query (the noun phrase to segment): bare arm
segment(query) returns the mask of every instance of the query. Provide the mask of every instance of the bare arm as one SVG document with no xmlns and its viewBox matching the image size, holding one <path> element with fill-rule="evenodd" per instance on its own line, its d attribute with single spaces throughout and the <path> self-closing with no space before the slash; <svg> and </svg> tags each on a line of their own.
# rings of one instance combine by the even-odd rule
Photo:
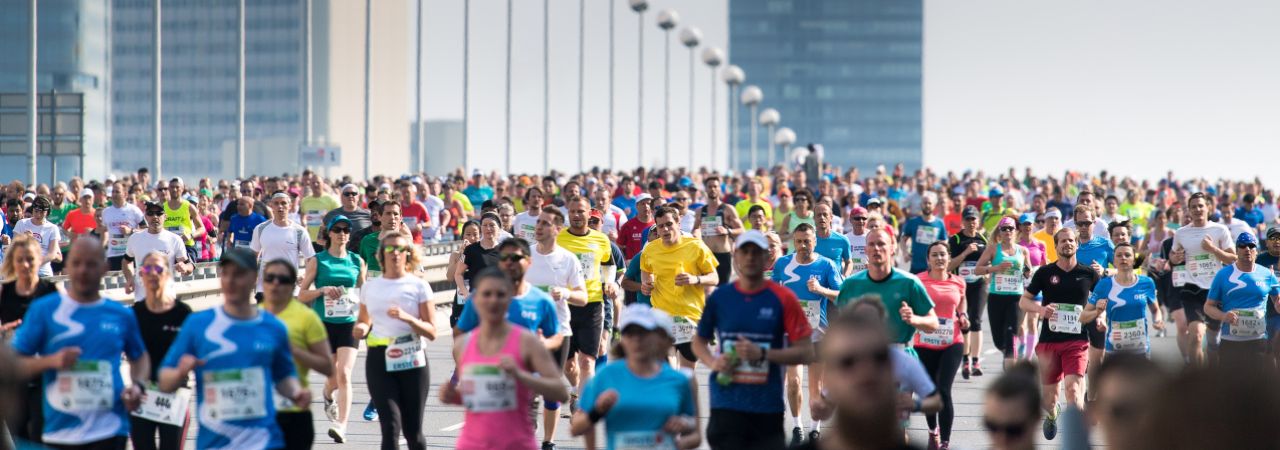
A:
<svg viewBox="0 0 1280 450">
<path fill-rule="evenodd" d="M 298 295 L 298 300 L 309 305 L 315 300 L 325 295 L 326 288 L 321 288 L 311 289 L 317 276 L 317 263 L 316 258 L 309 258 L 305 264 L 304 274 L 299 283 L 300 291 Z"/>
<path fill-rule="evenodd" d="M 192 223 L 193 232 L 192 237 L 196 239 L 202 238 L 206 233 L 202 220 L 200 220 L 201 215 L 199 213 L 195 205 L 188 203 L 187 206 L 188 209 L 189 219 Z"/>
<path fill-rule="evenodd" d="M 508 370 L 517 380 L 527 386 L 536 393 L 551 401 L 560 402 L 569 401 L 568 390 L 561 380 L 562 374 L 539 339 L 531 333 L 521 335 L 521 353 L 528 365 L 536 374 L 513 367 L 514 371 Z"/>
<path fill-rule="evenodd" d="M 292 356 L 299 361 L 302 365 L 327 377 L 332 375 L 334 366 L 331 349 L 327 340 L 320 340 L 305 347 L 291 346 Z"/>
</svg>

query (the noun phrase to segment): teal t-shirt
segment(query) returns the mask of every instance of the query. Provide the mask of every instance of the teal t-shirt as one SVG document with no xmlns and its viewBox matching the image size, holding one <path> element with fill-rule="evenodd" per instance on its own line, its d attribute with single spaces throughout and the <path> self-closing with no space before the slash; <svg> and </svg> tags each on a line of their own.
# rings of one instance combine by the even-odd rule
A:
<svg viewBox="0 0 1280 450">
<path fill-rule="evenodd" d="M 915 315 L 926 315 L 933 309 L 934 305 L 921 281 L 914 275 L 898 269 L 893 269 L 888 278 L 881 280 L 870 279 L 869 271 L 861 271 L 844 280 L 837 298 L 837 306 L 843 306 L 850 303 L 856 298 L 865 294 L 874 294 L 880 297 L 887 311 L 887 324 L 892 342 L 902 344 L 911 343 L 916 330 L 902 319 L 898 311 L 905 304 L 910 306 Z"/>
<path fill-rule="evenodd" d="M 314 284 L 315 288 L 334 286 L 348 288 L 352 294 L 351 298 L 355 299 L 354 293 L 363 260 L 359 255 L 349 252 L 345 258 L 332 256 L 328 250 L 316 254 L 316 268 L 317 272 Z M 331 323 L 353 323 L 356 318 L 352 311 L 353 305 L 339 305 L 335 311 L 330 311 L 326 306 L 325 296 L 315 298 L 311 306 L 323 321 Z"/>
</svg>

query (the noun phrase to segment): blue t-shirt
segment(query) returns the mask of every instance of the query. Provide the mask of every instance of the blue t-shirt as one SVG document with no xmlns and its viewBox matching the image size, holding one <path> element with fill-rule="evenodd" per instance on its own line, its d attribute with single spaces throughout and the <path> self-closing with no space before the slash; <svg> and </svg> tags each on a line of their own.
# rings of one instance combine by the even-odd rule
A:
<svg viewBox="0 0 1280 450">
<path fill-rule="evenodd" d="M 781 257 L 776 261 L 772 271 L 772 281 L 783 285 L 794 293 L 804 309 L 808 317 L 813 314 L 811 302 L 817 305 L 818 318 L 816 322 L 809 320 L 811 327 L 816 324 L 818 329 L 825 329 L 828 322 L 828 299 L 816 293 L 810 292 L 807 285 L 809 279 L 815 278 L 822 287 L 836 291 L 840 289 L 843 280 L 840 272 L 835 262 L 821 255 L 815 255 L 815 260 L 807 265 L 799 264 L 794 253 Z"/>
<path fill-rule="evenodd" d="M 852 258 L 851 244 L 848 238 L 841 233 L 831 232 L 828 237 L 817 237 L 814 251 L 818 254 L 831 260 L 835 263 L 838 269 L 842 269 L 844 261 Z"/>
<path fill-rule="evenodd" d="M 1261 209 L 1260 209 L 1255 206 L 1252 210 L 1246 210 L 1243 206 L 1237 208 L 1234 213 L 1234 217 L 1238 218 L 1246 222 L 1251 228 L 1255 228 L 1266 219 Z"/>
<path fill-rule="evenodd" d="M 555 336 L 559 331 L 558 326 L 558 318 L 555 305 L 551 297 L 542 290 L 532 287 L 523 295 L 515 297 L 511 300 L 508 310 L 508 321 L 529 331 L 540 332 L 543 337 Z M 463 332 L 469 332 L 479 326 L 479 317 L 472 306 L 473 302 L 468 299 L 458 320 L 456 327 Z"/>
<path fill-rule="evenodd" d="M 664 363 L 658 374 L 644 379 L 631 372 L 624 361 L 615 361 L 601 367 L 583 389 L 579 401 L 580 410 L 590 413 L 594 407 L 598 396 L 608 390 L 615 390 L 618 394 L 618 400 L 604 417 L 608 450 L 620 447 L 620 441 L 632 444 L 647 444 L 627 448 L 649 447 L 658 448 L 658 444 L 673 437 L 662 432 L 665 423 L 672 416 L 694 416 L 697 400 L 690 388 L 689 376 Z"/>
<path fill-rule="evenodd" d="M 1114 252 L 1114 245 L 1110 240 L 1099 236 L 1095 236 L 1087 242 L 1080 243 L 1076 255 L 1078 264 L 1086 267 L 1090 267 L 1092 263 L 1096 263 L 1105 268 L 1111 264 Z"/>
<path fill-rule="evenodd" d="M 1224 312 L 1236 311 L 1238 316 L 1250 312 L 1257 313 L 1259 318 L 1264 320 L 1264 309 L 1269 296 L 1280 294 L 1280 283 L 1271 269 L 1255 264 L 1252 272 L 1242 272 L 1236 265 L 1232 264 L 1220 270 L 1213 279 L 1207 299 L 1220 302 L 1220 309 Z M 1232 326 L 1224 321 L 1221 326 L 1221 339 L 1235 341 L 1265 339 L 1265 332 L 1261 335 L 1253 335 L 1245 332 L 1243 327 L 1234 335 L 1231 330 Z"/>
<path fill-rule="evenodd" d="M 296 375 L 286 326 L 272 314 L 261 310 L 255 318 L 244 320 L 234 318 L 226 314 L 221 306 L 191 314 L 186 320 L 161 364 L 162 368 L 176 368 L 181 358 L 189 353 L 204 362 L 194 369 L 199 427 L 197 448 L 284 448 L 284 439 L 276 421 L 276 405 L 272 393 L 276 383 Z"/>
<path fill-rule="evenodd" d="M 626 267 L 624 274 L 624 278 L 633 281 L 637 283 L 641 283 L 641 276 L 640 263 L 641 253 L 637 253 Z M 637 304 L 651 305 L 651 296 L 645 294 L 641 291 L 634 292 Z"/>
<path fill-rule="evenodd" d="M 232 214 L 229 220 L 228 231 L 232 236 L 233 242 L 233 246 L 241 246 L 235 244 L 242 242 L 244 248 L 248 248 L 249 243 L 252 239 L 253 230 L 260 224 L 267 221 L 265 217 L 255 212 L 247 216 L 242 216 L 238 214 Z"/>
<path fill-rule="evenodd" d="M 613 199 L 611 203 L 624 211 L 628 220 L 633 219 L 637 213 L 636 208 L 636 201 L 634 197 L 630 198 L 619 196 Z"/>
<path fill-rule="evenodd" d="M 478 207 L 486 201 L 492 199 L 494 196 L 494 192 L 493 188 L 487 185 L 482 186 L 470 185 L 463 190 L 462 192 L 472 204 Z"/>
<path fill-rule="evenodd" d="M 910 273 L 917 273 L 928 269 L 927 260 L 927 254 L 928 246 L 934 242 L 947 240 L 945 224 L 941 219 L 936 217 L 931 221 L 927 221 L 921 216 L 909 218 L 903 229 L 903 236 L 912 239 L 911 250 L 912 257 Z"/>
<path fill-rule="evenodd" d="M 742 292 L 736 283 L 719 287 L 707 298 L 703 313 L 697 327 L 697 335 L 706 340 L 716 339 L 720 354 L 727 354 L 741 337 L 767 349 L 780 349 L 786 344 L 811 340 L 812 331 L 794 294 L 788 288 L 767 280 L 763 289 L 752 292 Z M 717 372 L 712 372 L 708 381 L 711 408 L 757 413 L 783 413 L 785 406 L 783 397 L 782 368 L 779 364 L 740 361 L 734 372 L 733 382 L 725 387 L 716 382 Z M 790 341 L 784 343 L 784 334 Z"/>
<path fill-rule="evenodd" d="M 129 309 L 113 301 L 101 299 L 93 303 L 80 303 L 60 293 L 51 293 L 34 301 L 27 311 L 11 345 L 17 353 L 25 356 L 52 355 L 65 348 L 78 347 L 81 353 L 72 370 L 46 371 L 42 374 L 44 390 L 43 412 L 44 422 L 42 437 L 45 443 L 75 445 L 97 441 L 117 436 L 127 436 L 129 431 L 129 416 L 120 398 L 125 384 L 120 371 L 122 353 L 132 359 L 144 356 L 146 351 L 135 316 Z M 64 382 L 69 386 L 96 385 L 97 396 L 77 390 L 67 393 L 60 389 Z"/>
<path fill-rule="evenodd" d="M 1151 322 L 1148 305 L 1157 305 L 1157 292 L 1155 283 L 1150 277 L 1139 275 L 1133 286 L 1124 286 L 1116 282 L 1114 277 L 1102 278 L 1095 287 L 1088 304 L 1095 305 L 1102 298 L 1107 298 L 1106 313 L 1108 331 L 1105 346 L 1107 352 L 1122 351 L 1148 353 L 1150 346 L 1149 333 Z M 1118 338 L 1119 349 L 1112 343 Z"/>
</svg>

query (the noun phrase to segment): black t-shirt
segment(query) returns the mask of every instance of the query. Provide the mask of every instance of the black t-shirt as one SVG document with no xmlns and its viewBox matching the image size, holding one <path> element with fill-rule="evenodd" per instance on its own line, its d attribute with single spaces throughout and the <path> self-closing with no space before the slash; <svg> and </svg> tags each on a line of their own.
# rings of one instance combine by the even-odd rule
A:
<svg viewBox="0 0 1280 450">
<path fill-rule="evenodd" d="M 470 284 L 476 275 L 482 270 L 488 267 L 496 267 L 499 259 L 498 245 L 486 250 L 479 241 L 466 247 L 463 252 L 463 260 L 467 268 L 463 275 L 465 280 Z"/>
<path fill-rule="evenodd" d="M 1255 260 L 1255 264 L 1275 271 L 1280 268 L 1280 256 L 1275 256 L 1261 248 Z M 1267 316 L 1268 318 L 1280 315 L 1280 311 L 1276 310 L 1275 303 L 1268 301 Z"/>
<path fill-rule="evenodd" d="M 976 263 L 984 252 L 987 245 L 985 237 L 979 232 L 971 237 L 965 236 L 963 232 L 957 232 L 948 239 L 950 254 L 954 256 L 961 254 L 968 247 L 970 243 L 977 243 L 977 250 L 964 259 L 965 262 L 972 262 Z M 975 283 L 980 283 L 985 281 L 985 277 L 979 277 Z"/>
<path fill-rule="evenodd" d="M 147 308 L 144 302 L 133 303 L 132 309 L 137 320 L 146 350 L 152 363 L 151 376 L 153 380 L 158 379 L 158 370 L 171 345 L 177 336 L 182 324 L 192 312 L 190 306 L 181 302 L 175 302 L 174 306 L 164 313 L 154 313 Z"/>
<path fill-rule="evenodd" d="M 1034 274 L 1026 290 L 1033 295 L 1043 294 L 1042 304 L 1066 304 L 1079 305 L 1082 309 L 1086 305 L 1094 287 L 1099 280 L 1099 275 L 1087 266 L 1077 264 L 1070 270 L 1063 270 L 1058 263 L 1044 265 Z M 1062 333 L 1049 330 L 1048 317 L 1042 317 L 1040 342 L 1064 342 L 1088 339 L 1085 329 L 1092 324 L 1082 324 L 1080 333 Z"/>
<path fill-rule="evenodd" d="M 35 288 L 30 296 L 22 296 L 17 291 L 17 281 L 15 280 L 3 283 L 0 287 L 0 323 L 7 323 L 22 319 L 25 315 L 29 306 L 33 301 L 57 290 L 54 283 L 42 279 L 37 281 Z"/>
</svg>

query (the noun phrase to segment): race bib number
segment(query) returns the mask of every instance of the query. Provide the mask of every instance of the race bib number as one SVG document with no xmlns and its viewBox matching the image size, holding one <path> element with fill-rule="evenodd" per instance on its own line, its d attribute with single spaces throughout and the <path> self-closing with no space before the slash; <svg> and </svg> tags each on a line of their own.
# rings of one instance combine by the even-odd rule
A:
<svg viewBox="0 0 1280 450">
<path fill-rule="evenodd" d="M 122 234 L 110 234 L 108 240 L 108 250 L 112 253 L 122 253 L 126 251 L 127 247 L 128 238 Z"/>
<path fill-rule="evenodd" d="M 172 226 L 168 227 L 165 227 L 165 229 L 178 235 L 181 236 L 183 235 L 183 227 L 181 226 Z"/>
<path fill-rule="evenodd" d="M 266 384 L 263 369 L 258 366 L 248 368 L 204 371 L 203 376 L 204 401 L 201 407 L 209 410 L 210 417 L 222 421 L 257 419 L 267 416 L 267 405 Z"/>
<path fill-rule="evenodd" d="M 927 333 L 916 333 L 920 338 L 920 343 L 928 346 L 939 347 L 944 347 L 953 344 L 955 340 L 955 319 L 942 318 L 938 318 L 939 326 L 937 330 Z"/>
<path fill-rule="evenodd" d="M 922 225 L 918 227 L 914 237 L 915 242 L 920 245 L 930 245 L 937 241 L 938 231 L 939 231 L 937 227 L 925 225 Z"/>
<path fill-rule="evenodd" d="M 427 363 L 424 349 L 421 342 L 421 338 L 414 333 L 393 338 L 385 351 L 385 367 L 388 372 L 402 371 L 425 367 Z"/>
<path fill-rule="evenodd" d="M 1049 320 L 1049 328 L 1052 332 L 1071 334 L 1077 334 L 1081 332 L 1081 326 L 1080 315 L 1083 308 L 1079 305 L 1055 303 L 1055 311 Z"/>
<path fill-rule="evenodd" d="M 576 255 L 579 262 L 581 270 L 586 280 L 593 280 L 599 278 L 599 270 L 592 270 L 596 261 L 597 255 L 594 253 L 580 253 Z"/>
<path fill-rule="evenodd" d="M 131 413 L 132 416 L 174 426 L 181 426 L 185 423 L 192 392 L 189 388 L 180 388 L 172 393 L 161 393 L 153 383 L 146 389 L 144 398 L 139 409 Z"/>
<path fill-rule="evenodd" d="M 674 343 L 677 344 L 687 343 L 691 342 L 696 330 L 696 324 L 682 317 L 673 317 L 673 335 Z"/>
<path fill-rule="evenodd" d="M 632 431 L 613 433 L 613 444 L 610 448 L 617 450 L 676 450 L 675 441 L 673 437 L 660 431 Z"/>
<path fill-rule="evenodd" d="M 852 257 L 850 265 L 851 265 L 853 273 L 856 273 L 865 270 L 867 263 L 865 257 Z"/>
<path fill-rule="evenodd" d="M 354 317 L 357 309 L 358 301 L 359 297 L 357 288 L 348 288 L 342 287 L 343 293 L 336 299 L 325 297 L 324 301 L 325 309 L 325 317 L 334 319 Z"/>
<path fill-rule="evenodd" d="M 994 274 L 995 290 L 999 292 L 1020 292 L 1023 286 L 1022 277 L 1020 275 Z"/>
<path fill-rule="evenodd" d="M 812 329 L 818 329 L 820 324 L 822 305 L 825 299 L 820 299 L 818 300 L 802 300 L 801 303 L 805 317 Z"/>
<path fill-rule="evenodd" d="M 517 237 L 524 239 L 529 242 L 535 242 L 535 226 L 531 224 L 523 224 L 516 230 Z"/>
<path fill-rule="evenodd" d="M 1265 332 L 1265 312 L 1261 309 L 1237 309 L 1232 311 L 1237 315 L 1237 319 L 1236 323 L 1230 325 L 1232 336 L 1247 338 L 1258 338 L 1263 336 Z"/>
<path fill-rule="evenodd" d="M 1109 337 L 1113 351 L 1145 351 L 1147 340 L 1147 327 L 1145 318 L 1128 321 L 1112 321 L 1110 325 L 1110 333 Z"/>
<path fill-rule="evenodd" d="M 705 236 L 717 236 L 721 234 L 716 229 L 724 225 L 721 217 L 717 216 L 709 216 L 702 219 L 701 227 L 702 235 Z"/>
<path fill-rule="evenodd" d="M 323 213 L 320 211 L 308 211 L 305 215 L 305 222 L 307 227 L 318 227 L 322 226 L 323 222 Z"/>
<path fill-rule="evenodd" d="M 1193 280 L 1208 284 L 1221 268 L 1221 263 L 1212 256 L 1214 255 L 1206 254 L 1192 256 L 1191 259 L 1187 261 L 1186 266 L 1189 273 Z"/>
<path fill-rule="evenodd" d="M 963 278 L 966 283 L 972 283 L 977 282 L 981 277 L 975 273 L 977 262 L 975 261 L 966 261 L 961 264 L 958 270 L 959 275 Z"/>
<path fill-rule="evenodd" d="M 750 384 L 763 384 L 767 381 L 769 369 L 769 364 L 765 361 L 753 362 L 749 362 L 740 357 L 738 363 L 734 368 L 733 379 L 733 383 Z M 725 339 L 723 343 L 724 353 L 735 352 L 736 340 Z M 755 343 L 760 347 L 766 350 L 770 348 L 769 343 Z"/>
<path fill-rule="evenodd" d="M 114 406 L 115 394 L 110 362 L 98 360 L 79 360 L 69 369 L 58 371 L 53 386 L 45 388 L 49 404 L 56 410 L 70 413 L 108 411 Z"/>
<path fill-rule="evenodd" d="M 495 365 L 475 364 L 468 366 L 464 369 L 459 381 L 459 389 L 462 396 L 464 408 L 472 412 L 496 412 L 511 411 L 517 408 L 516 396 L 517 392 L 517 381 Z"/>
</svg>

